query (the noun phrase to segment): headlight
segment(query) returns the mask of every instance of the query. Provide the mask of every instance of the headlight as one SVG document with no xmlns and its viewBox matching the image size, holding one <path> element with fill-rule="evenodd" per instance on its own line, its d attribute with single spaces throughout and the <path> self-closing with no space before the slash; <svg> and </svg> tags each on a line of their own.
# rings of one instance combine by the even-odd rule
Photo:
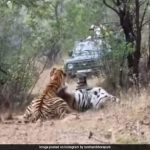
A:
<svg viewBox="0 0 150 150">
<path fill-rule="evenodd" d="M 73 68 L 73 64 L 68 64 L 68 69 L 72 69 Z"/>
</svg>

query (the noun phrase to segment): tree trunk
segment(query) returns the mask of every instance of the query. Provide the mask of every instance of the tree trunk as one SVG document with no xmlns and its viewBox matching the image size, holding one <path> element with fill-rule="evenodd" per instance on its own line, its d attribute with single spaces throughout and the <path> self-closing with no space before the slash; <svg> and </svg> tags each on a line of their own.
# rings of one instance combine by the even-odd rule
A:
<svg viewBox="0 0 150 150">
<path fill-rule="evenodd" d="M 134 37 L 133 26 L 133 20 L 132 16 L 129 12 L 125 12 L 120 10 L 119 16 L 120 20 L 120 24 L 123 29 L 126 41 L 126 43 L 132 45 L 130 46 L 134 47 L 135 35 Z M 134 59 L 133 54 L 130 53 L 129 55 L 128 53 L 127 60 L 129 71 L 128 75 L 131 76 L 133 71 L 132 72 L 134 64 Z M 120 66 L 121 68 L 119 78 L 119 83 L 122 88 L 123 86 L 123 75 L 122 66 Z M 127 51 L 127 48 L 126 49 Z"/>
<path fill-rule="evenodd" d="M 141 52 L 141 28 L 140 23 L 139 19 L 140 21 L 139 6 L 140 8 L 139 0 L 135 0 L 136 10 L 135 9 L 136 13 L 135 11 L 136 15 L 136 21 L 135 19 L 136 23 L 136 43 L 134 55 L 134 59 L 133 72 L 136 76 L 136 78 L 138 78 L 139 72 L 139 62 L 141 55 L 140 50 Z"/>
<path fill-rule="evenodd" d="M 148 62 L 147 67 L 149 71 L 150 69 L 150 21 L 149 22 L 148 27 L 149 31 L 149 35 L 147 36 L 149 36 L 148 41 L 148 47 L 149 51 L 148 58 Z M 149 16 L 149 21 L 150 19 L 150 18 Z"/>
<path fill-rule="evenodd" d="M 138 91 L 138 93 L 140 92 L 139 89 L 139 63 L 141 55 L 141 34 L 142 26 L 140 24 L 140 9 L 139 11 L 140 7 L 139 0 L 135 0 L 135 12 L 136 16 L 135 20 L 136 30 L 136 34 L 135 32 L 136 36 L 136 39 L 135 50 L 133 54 L 134 58 L 133 65 L 133 78 L 134 84 L 136 87 Z"/>
<path fill-rule="evenodd" d="M 131 14 L 127 11 L 128 12 L 120 11 L 120 16 L 119 14 L 120 19 L 120 23 L 123 29 L 125 36 L 125 37 L 127 44 L 131 44 L 133 48 L 134 45 L 134 42 L 135 38 L 133 30 L 133 19 Z M 128 62 L 128 65 L 129 69 L 133 67 L 133 56 L 132 54 L 128 54 L 127 58 Z"/>
</svg>

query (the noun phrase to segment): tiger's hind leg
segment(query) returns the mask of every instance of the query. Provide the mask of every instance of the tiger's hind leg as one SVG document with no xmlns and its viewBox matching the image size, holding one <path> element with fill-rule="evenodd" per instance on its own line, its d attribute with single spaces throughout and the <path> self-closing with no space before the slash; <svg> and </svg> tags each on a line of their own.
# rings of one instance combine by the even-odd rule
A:
<svg viewBox="0 0 150 150">
<path fill-rule="evenodd" d="M 68 114 L 72 112 L 71 109 L 70 109 L 66 107 L 60 107 L 62 108 L 57 108 L 57 114 L 59 119 L 61 119 L 65 118 Z"/>
<path fill-rule="evenodd" d="M 30 108 L 27 108 L 24 114 L 20 116 L 17 117 L 17 123 L 25 123 L 34 122 L 34 120 L 35 120 L 33 116 L 33 112 L 30 110 L 28 109 Z"/>
</svg>

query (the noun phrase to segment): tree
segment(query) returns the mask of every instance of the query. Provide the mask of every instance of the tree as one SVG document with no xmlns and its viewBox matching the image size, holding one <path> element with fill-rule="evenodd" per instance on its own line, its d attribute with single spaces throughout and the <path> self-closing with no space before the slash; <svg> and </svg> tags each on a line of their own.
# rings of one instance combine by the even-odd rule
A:
<svg viewBox="0 0 150 150">
<path fill-rule="evenodd" d="M 135 75 L 136 79 L 138 79 L 139 71 L 139 63 L 141 55 L 141 32 L 144 25 L 149 22 L 149 20 L 145 21 L 145 18 L 149 4 L 149 1 L 147 0 L 139 1 L 141 0 L 133 0 L 135 1 L 129 0 L 113 0 L 108 2 L 108 0 L 103 0 L 103 3 L 117 14 L 120 20 L 120 24 L 124 32 L 127 44 L 131 44 L 131 45 L 134 49 L 132 53 L 129 53 L 127 57 L 128 61 L 128 66 L 132 75 Z M 143 13 L 142 11 L 143 9 Z"/>
<path fill-rule="evenodd" d="M 149 33 L 148 38 L 148 49 L 149 53 L 148 60 L 148 64 L 147 64 L 149 71 L 150 69 L 150 22 L 149 20 L 148 27 L 149 32 L 148 35 Z M 150 20 L 150 5 L 148 9 L 149 9 L 149 15 L 148 19 Z"/>
</svg>

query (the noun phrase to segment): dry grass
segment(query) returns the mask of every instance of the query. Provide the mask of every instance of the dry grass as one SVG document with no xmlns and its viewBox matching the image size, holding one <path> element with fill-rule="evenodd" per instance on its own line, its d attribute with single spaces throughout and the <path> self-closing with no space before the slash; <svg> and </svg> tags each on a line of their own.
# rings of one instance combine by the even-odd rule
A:
<svg viewBox="0 0 150 150">
<path fill-rule="evenodd" d="M 78 117 L 71 115 L 62 120 L 50 120 L 45 122 L 41 122 L 25 124 L 16 124 L 13 120 L 2 122 L 0 124 L 0 144 L 13 144 L 15 143 L 20 144 L 24 143 L 25 144 L 35 143 L 42 144 L 56 144 L 60 143 L 73 144 L 81 144 L 85 143 L 87 144 L 119 143 L 149 143 L 150 139 L 150 105 L 149 90 L 142 90 L 140 96 L 132 93 L 121 94 L 121 100 L 119 104 L 113 103 L 107 103 L 105 107 L 98 111 L 93 111 L 91 110 L 84 113 L 79 113 Z M 42 73 L 40 78 L 34 90 L 34 94 L 38 94 L 46 84 L 49 78 L 49 68 Z M 87 81 L 90 86 L 98 85 L 102 79 L 97 80 L 96 78 Z M 72 81 L 68 81 L 69 90 L 75 89 L 76 84 Z"/>
<path fill-rule="evenodd" d="M 121 102 L 118 104 L 113 103 L 109 103 L 102 109 L 98 111 L 93 111 L 91 110 L 84 113 L 78 114 L 78 117 L 71 115 L 62 120 L 54 120 L 43 122 L 38 122 L 34 124 L 18 124 L 12 122 L 14 121 L 2 123 L 0 125 L 0 144 L 17 143 L 33 143 L 48 144 L 53 143 L 51 144 L 65 143 L 80 144 L 87 143 L 91 144 L 106 143 L 149 143 L 150 139 L 150 99 L 147 91 L 142 91 L 140 96 L 131 94 L 127 94 L 121 95 Z M 75 84 L 72 87 L 74 90 Z M 92 86 L 92 83 L 96 84 L 90 81 Z"/>
</svg>

